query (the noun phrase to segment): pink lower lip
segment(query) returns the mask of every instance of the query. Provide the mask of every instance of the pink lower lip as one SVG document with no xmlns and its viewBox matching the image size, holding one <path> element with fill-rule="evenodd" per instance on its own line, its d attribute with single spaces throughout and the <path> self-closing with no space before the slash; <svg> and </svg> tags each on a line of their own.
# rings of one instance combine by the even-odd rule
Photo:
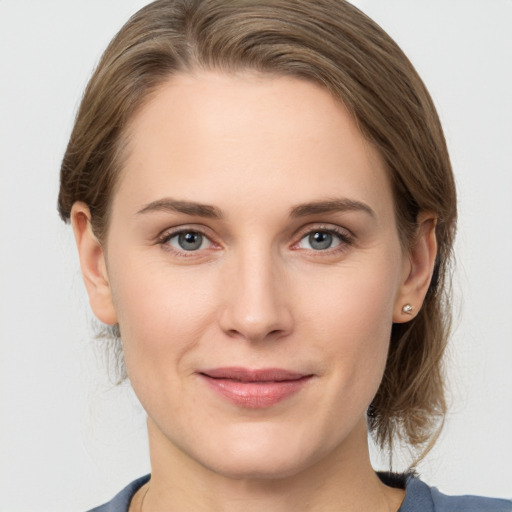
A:
<svg viewBox="0 0 512 512">
<path fill-rule="evenodd" d="M 285 380 L 266 380 L 261 374 L 252 381 L 250 376 L 241 377 L 237 374 L 234 378 L 224 377 L 214 377 L 208 374 L 200 373 L 200 375 L 212 390 L 224 397 L 234 404 L 240 407 L 255 409 L 269 407 L 282 401 L 300 391 L 312 376 L 308 375 L 299 376 L 295 375 Z M 278 379 L 283 377 L 274 377 Z"/>
</svg>

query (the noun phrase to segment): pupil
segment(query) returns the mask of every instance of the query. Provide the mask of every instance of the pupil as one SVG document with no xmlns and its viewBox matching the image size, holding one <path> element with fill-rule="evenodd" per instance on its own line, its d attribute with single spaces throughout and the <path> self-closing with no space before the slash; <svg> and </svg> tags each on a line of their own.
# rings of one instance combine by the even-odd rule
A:
<svg viewBox="0 0 512 512">
<path fill-rule="evenodd" d="M 322 250 L 327 249 L 331 246 L 332 242 L 332 234 L 325 232 L 316 232 L 309 235 L 309 240 L 310 244 L 313 249 Z"/>
<path fill-rule="evenodd" d="M 195 250 L 199 249 L 202 243 L 202 235 L 198 233 L 190 232 L 186 232 L 188 233 L 183 233 L 179 235 L 179 245 L 185 250 Z"/>
</svg>

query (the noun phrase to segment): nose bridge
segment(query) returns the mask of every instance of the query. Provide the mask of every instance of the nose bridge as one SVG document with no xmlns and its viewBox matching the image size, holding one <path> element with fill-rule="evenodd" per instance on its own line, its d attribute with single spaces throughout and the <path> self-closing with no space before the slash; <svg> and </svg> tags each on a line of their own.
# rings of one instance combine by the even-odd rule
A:
<svg viewBox="0 0 512 512">
<path fill-rule="evenodd" d="M 227 289 L 227 301 L 223 317 L 223 329 L 233 335 L 237 335 L 252 341 L 264 339 L 270 336 L 279 337 L 289 332 L 292 326 L 292 317 L 284 286 L 285 277 L 282 263 L 277 255 L 269 248 L 262 247 L 255 242 L 236 251 L 231 282 Z"/>
</svg>

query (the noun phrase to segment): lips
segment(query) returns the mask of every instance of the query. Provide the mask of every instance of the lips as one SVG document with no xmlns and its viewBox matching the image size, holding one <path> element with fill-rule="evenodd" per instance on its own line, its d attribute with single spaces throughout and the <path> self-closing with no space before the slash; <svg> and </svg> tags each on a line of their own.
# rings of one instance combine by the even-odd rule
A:
<svg viewBox="0 0 512 512">
<path fill-rule="evenodd" d="M 197 373 L 209 387 L 213 391 L 236 406 L 253 409 L 270 407 L 299 392 L 314 375 L 299 373 L 277 368 L 257 369 L 249 369 L 237 367 L 227 367 L 202 370 Z"/>
</svg>

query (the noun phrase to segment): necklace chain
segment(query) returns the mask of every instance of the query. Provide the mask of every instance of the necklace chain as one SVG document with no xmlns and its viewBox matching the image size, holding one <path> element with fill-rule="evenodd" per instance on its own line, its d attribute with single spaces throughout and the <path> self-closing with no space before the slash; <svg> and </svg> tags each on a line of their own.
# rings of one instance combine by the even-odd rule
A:
<svg viewBox="0 0 512 512">
<path fill-rule="evenodd" d="M 146 489 L 141 499 L 139 510 L 139 512 L 143 512 L 143 507 L 144 501 L 149 490 L 149 484 L 148 484 Z"/>
<path fill-rule="evenodd" d="M 149 483 L 148 483 L 145 491 L 141 499 L 140 504 L 138 511 L 139 512 L 143 512 L 143 507 L 146 496 L 148 494 L 149 488 Z M 388 500 L 387 505 L 388 510 L 390 510 L 391 505 Z M 400 505 L 398 510 L 396 511 L 399 512 L 400 506 L 402 505 Z"/>
</svg>

